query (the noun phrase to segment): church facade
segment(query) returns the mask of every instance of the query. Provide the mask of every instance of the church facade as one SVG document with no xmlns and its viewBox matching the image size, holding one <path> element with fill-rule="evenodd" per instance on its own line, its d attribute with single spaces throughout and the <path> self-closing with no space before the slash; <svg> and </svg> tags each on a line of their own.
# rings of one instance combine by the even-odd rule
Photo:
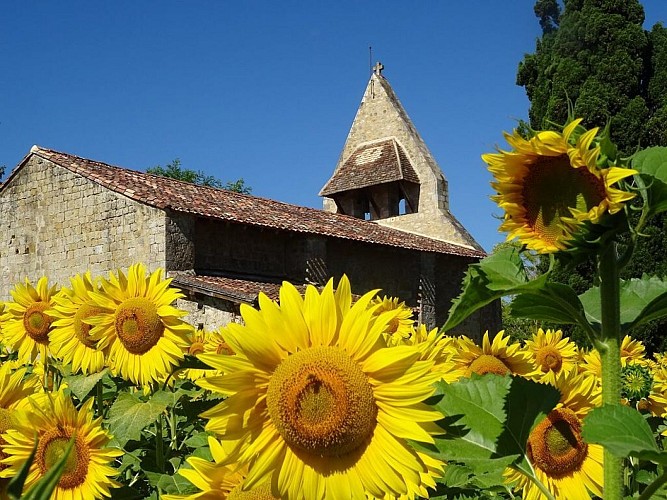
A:
<svg viewBox="0 0 667 500">
<path fill-rule="evenodd" d="M 8 300 L 11 287 L 27 278 L 34 282 L 45 274 L 53 284 L 68 285 L 68 278 L 89 270 L 96 276 L 143 261 L 151 271 L 162 267 L 187 297 L 177 305 L 190 313 L 185 318 L 197 327 L 209 329 L 238 320 L 241 303 L 255 304 L 260 291 L 275 299 L 281 282 L 287 280 L 302 287 L 308 284 L 323 285 L 331 277 L 349 276 L 355 295 L 380 287 L 382 295 L 398 296 L 415 310 L 415 318 L 431 327 L 442 325 L 468 265 L 481 259 L 485 253 L 448 211 L 446 181 L 379 70 L 373 75 L 342 154 L 331 178 L 322 190 L 325 210 L 302 207 L 258 197 L 186 183 L 34 146 L 0 187 L 0 300 Z M 495 304 L 474 315 L 455 332 L 479 337 L 485 330 L 499 328 L 499 308 Z M 393 125 L 386 119 L 373 133 L 372 120 L 380 105 L 396 114 Z"/>
</svg>

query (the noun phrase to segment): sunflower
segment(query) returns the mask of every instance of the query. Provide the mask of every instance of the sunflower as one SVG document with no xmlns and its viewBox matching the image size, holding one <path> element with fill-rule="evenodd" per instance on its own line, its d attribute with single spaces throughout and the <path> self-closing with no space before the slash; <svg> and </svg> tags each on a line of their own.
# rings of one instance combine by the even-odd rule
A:
<svg viewBox="0 0 667 500">
<path fill-rule="evenodd" d="M 553 331 L 549 329 L 546 332 L 540 327 L 530 340 L 525 341 L 526 350 L 530 353 L 534 363 L 537 368 L 537 378 L 540 379 L 552 377 L 562 371 L 567 372 L 576 368 L 579 357 L 576 344 L 570 341 L 568 337 L 563 338 L 561 330 Z"/>
<path fill-rule="evenodd" d="M 225 328 L 221 327 L 216 330 L 211 331 L 205 330 L 193 330 L 190 339 L 190 344 L 186 353 L 192 356 L 196 356 L 206 353 L 212 353 L 232 355 L 233 352 L 224 339 Z M 205 376 L 210 376 L 219 375 L 220 371 L 209 369 L 190 368 L 183 370 L 182 376 L 190 380 L 194 381 Z"/>
<path fill-rule="evenodd" d="M 622 339 L 620 350 L 621 358 L 621 362 L 623 366 L 629 363 L 649 364 L 645 356 L 645 345 L 639 340 L 633 339 L 627 335 Z"/>
<path fill-rule="evenodd" d="M 561 133 L 552 131 L 537 132 L 532 138 L 525 140 L 516 129 L 511 135 L 505 132 L 505 138 L 513 150 L 481 155 L 495 179 L 491 186 L 499 193 L 491 198 L 506 212 L 499 230 L 508 233 L 508 239 L 517 238 L 530 249 L 544 254 L 566 249 L 570 240 L 580 224 L 586 221 L 597 223 L 605 212 L 613 214 L 622 209 L 624 202 L 634 198 L 633 194 L 612 187 L 615 183 L 638 172 L 630 169 L 616 167 L 598 168 L 596 163 L 600 154 L 600 146 L 591 147 L 598 132 L 598 127 L 577 135 L 581 118 L 568 124 Z"/>
<path fill-rule="evenodd" d="M 381 298 L 377 296 L 370 305 L 378 306 L 374 310 L 374 315 L 379 315 L 386 312 L 393 312 L 394 316 L 390 321 L 385 334 L 390 345 L 397 344 L 410 337 L 414 324 L 412 308 L 407 307 L 404 302 L 396 298 L 385 296 Z"/>
<path fill-rule="evenodd" d="M 287 281 L 280 287 L 280 306 L 261 293 L 258 310 L 242 305 L 241 312 L 245 325 L 231 324 L 227 326 L 226 340 L 236 354 L 232 356 L 203 354 L 199 357 L 211 366 L 223 372 L 224 376 L 200 379 L 197 383 L 204 388 L 227 395 L 227 399 L 202 415 L 209 420 L 207 429 L 233 444 L 229 461 L 249 466 L 244 488 L 252 488 L 270 477 L 273 496 L 317 500 L 325 498 L 364 498 L 366 493 L 378 497 L 420 494 L 432 466 L 413 450 L 408 440 L 433 443 L 432 433 L 438 432 L 434 422 L 442 416 L 423 402 L 434 392 L 433 382 L 438 378 L 432 371 L 433 361 L 419 360 L 419 349 L 408 345 L 388 347 L 383 336 L 394 314 L 390 312 L 375 316 L 371 304 L 375 291 L 365 294 L 352 305 L 349 281 L 343 276 L 335 293 L 331 279 L 320 293 L 310 285 L 303 296 Z"/>
<path fill-rule="evenodd" d="M 54 298 L 54 306 L 46 312 L 54 319 L 50 339 L 50 348 L 54 356 L 63 360 L 64 364 L 71 364 L 73 374 L 81 370 L 86 375 L 101 371 L 105 364 L 105 353 L 96 347 L 97 342 L 92 339 L 89 333 L 91 327 L 86 320 L 103 312 L 102 308 L 94 305 L 89 295 L 90 293 L 98 290 L 89 272 L 82 275 L 77 274 L 74 278 L 70 279 L 72 289 L 63 287 Z"/>
<path fill-rule="evenodd" d="M 406 339 L 401 341 L 398 345 L 414 345 L 420 350 L 420 360 L 431 360 L 434 362 L 433 371 L 437 372 L 445 379 L 453 368 L 449 361 L 456 351 L 457 343 L 455 338 L 441 334 L 437 327 L 429 331 L 425 325 L 421 323 L 418 327 L 413 327 L 410 336 Z"/>
<path fill-rule="evenodd" d="M 35 377 L 26 377 L 26 367 L 18 367 L 18 363 L 9 361 L 0 365 L 0 435 L 6 432 L 10 429 L 16 427 L 16 423 L 21 419 L 22 411 L 29 406 L 27 397 L 38 391 L 41 387 L 39 380 Z M 0 461 L 8 456 L 4 453 L 5 440 L 0 436 Z M 0 471 L 7 467 L 5 464 L 0 463 Z M 0 491 L 3 486 L 0 481 Z"/>
<path fill-rule="evenodd" d="M 585 443 L 581 435 L 583 418 L 593 408 L 599 405 L 601 400 L 599 389 L 593 377 L 572 371 L 567 373 L 562 372 L 554 377 L 553 383 L 561 393 L 560 402 L 548 415 L 531 430 L 527 444 L 527 455 L 537 478 L 556 498 L 590 499 L 592 495 L 602 496 L 603 476 L 603 446 Z M 523 500 L 538 500 L 544 497 L 536 485 L 525 476 L 517 471 L 509 469 L 505 472 L 508 482 L 515 483 L 515 489 L 523 491 Z"/>
<path fill-rule="evenodd" d="M 25 284 L 17 284 L 11 293 L 13 300 L 7 303 L 3 328 L 3 334 L 4 340 L 11 350 L 18 351 L 18 360 L 25 364 L 30 363 L 38 357 L 42 361 L 46 360 L 48 352 L 50 330 L 53 319 L 44 312 L 53 305 L 53 297 L 57 292 L 57 286 L 49 288 L 47 278 L 43 277 L 38 280 L 35 288 L 26 277 Z"/>
<path fill-rule="evenodd" d="M 88 291 L 94 307 L 102 309 L 102 314 L 86 318 L 86 322 L 93 326 L 89 334 L 91 340 L 98 342 L 97 349 L 109 349 L 110 367 L 113 373 L 138 384 L 146 386 L 155 381 L 164 380 L 182 359 L 193 327 L 179 319 L 187 313 L 169 305 L 183 296 L 178 289 L 170 288 L 171 278 L 162 280 L 162 269 L 158 269 L 147 278 L 144 264 L 134 264 L 129 268 L 127 277 L 118 269 L 117 276 L 110 272 L 110 280 L 101 279 L 101 291 Z"/>
<path fill-rule="evenodd" d="M 266 481 L 247 492 L 243 490 L 244 482 L 247 472 L 247 467 L 240 468 L 224 463 L 228 455 L 224 450 L 222 444 L 209 435 L 208 443 L 214 462 L 197 457 L 190 457 L 186 460 L 193 469 L 180 468 L 177 473 L 184 477 L 201 491 L 190 495 L 162 495 L 162 500 L 206 500 L 216 498 L 224 498 L 228 500 L 239 500 L 243 499 L 252 500 L 278 500 L 272 495 L 270 481 Z"/>
<path fill-rule="evenodd" d="M 120 450 L 106 447 L 111 437 L 101 426 L 101 418 L 93 420 L 92 404 L 93 398 L 88 399 L 78 411 L 68 396 L 60 391 L 51 394 L 45 400 L 48 404 L 32 400 L 29 420 L 20 422 L 16 427 L 3 434 L 6 444 L 4 450 L 8 457 L 1 461 L 9 467 L 0 473 L 0 477 L 13 477 L 27 460 L 37 439 L 37 447 L 34 461 L 29 470 L 24 487 L 28 489 L 38 480 L 46 474 L 51 466 L 62 456 L 70 438 L 74 436 L 74 445 L 65 465 L 65 469 L 52 495 L 52 499 L 81 500 L 110 496 L 109 488 L 121 485 L 110 478 L 118 473 L 108 464 L 124 453 Z"/>
<path fill-rule="evenodd" d="M 638 364 L 648 366 L 652 363 L 644 357 L 645 348 L 642 342 L 631 338 L 627 335 L 623 338 L 620 348 L 621 364 L 623 368 L 629 364 Z M 600 353 L 596 349 L 592 349 L 586 353 L 582 353 L 578 368 L 580 372 L 588 373 L 596 377 L 598 384 L 601 384 L 602 372 L 602 367 Z"/>
<path fill-rule="evenodd" d="M 511 373 L 526 376 L 535 371 L 529 353 L 522 349 L 519 343 L 510 343 L 510 336 L 504 336 L 504 329 L 497 333 L 492 342 L 489 339 L 488 331 L 484 334 L 481 348 L 465 335 L 456 340 L 457 345 L 456 351 L 451 358 L 452 369 L 443 378 L 448 382 L 453 382 L 462 377 L 470 377 L 472 373 L 481 374 L 492 373 L 503 375 Z"/>
<path fill-rule="evenodd" d="M 624 365 L 621 370 L 621 401 L 625 404 L 635 407 L 638 411 L 649 412 L 653 415 L 659 417 L 667 417 L 667 369 L 658 365 L 652 366 L 645 363 L 631 362 Z"/>
</svg>

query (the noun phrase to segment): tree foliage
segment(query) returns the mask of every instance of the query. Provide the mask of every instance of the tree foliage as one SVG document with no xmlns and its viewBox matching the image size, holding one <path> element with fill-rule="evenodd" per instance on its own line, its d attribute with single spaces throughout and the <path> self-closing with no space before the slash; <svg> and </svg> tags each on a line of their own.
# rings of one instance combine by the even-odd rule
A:
<svg viewBox="0 0 667 500">
<path fill-rule="evenodd" d="M 535 53 L 525 55 L 518 68 L 517 84 L 525 88 L 530 101 L 529 124 L 534 130 L 553 129 L 566 122 L 569 112 L 576 117 L 584 117 L 586 128 L 610 126 L 611 138 L 622 154 L 629 155 L 641 148 L 667 145 L 667 29 L 659 22 L 648 31 L 643 28 L 644 16 L 643 6 L 636 0 L 566 0 L 560 5 L 557 0 L 537 0 L 534 10 L 544 34 L 536 41 Z M 631 264 L 622 271 L 622 278 L 639 278 L 645 273 L 667 277 L 667 221 L 662 214 L 652 219 L 644 229 Z M 594 285 L 595 262 L 585 260 L 573 269 L 557 264 L 551 275 L 553 280 L 570 285 L 579 294 Z M 659 350 L 665 347 L 659 331 L 667 327 L 667 322 L 647 324 L 634 334 L 646 343 L 649 350 Z M 570 326 L 569 334 L 582 344 L 585 337 Z M 549 263 L 545 261 L 537 265 L 538 271 L 545 272 Z"/>
<path fill-rule="evenodd" d="M 197 171 L 181 167 L 181 160 L 177 158 L 163 167 L 159 165 L 147 169 L 147 173 L 175 179 L 182 181 L 204 186 L 219 188 L 244 194 L 250 194 L 252 190 L 251 186 L 246 185 L 244 179 L 240 178 L 235 181 L 230 181 L 224 182 L 217 178 L 207 174 L 200 170 Z"/>
<path fill-rule="evenodd" d="M 573 103 L 574 116 L 585 117 L 585 127 L 611 125 L 611 138 L 623 152 L 630 154 L 639 147 L 667 144 L 667 31 L 660 22 L 649 31 L 643 30 L 644 12 L 642 5 L 636 0 L 566 0 L 562 12 L 557 0 L 537 0 L 534 9 L 543 31 L 542 37 L 538 39 L 535 52 L 526 55 L 519 65 L 517 83 L 525 88 L 531 103 L 529 114 L 531 126 L 535 129 L 547 129 L 565 122 L 568 116 L 568 101 Z"/>
</svg>

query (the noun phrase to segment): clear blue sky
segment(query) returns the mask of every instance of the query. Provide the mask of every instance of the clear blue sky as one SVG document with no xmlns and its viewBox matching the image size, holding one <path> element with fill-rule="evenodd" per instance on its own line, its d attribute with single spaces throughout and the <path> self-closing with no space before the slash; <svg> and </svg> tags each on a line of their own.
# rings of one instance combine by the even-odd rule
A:
<svg viewBox="0 0 667 500">
<path fill-rule="evenodd" d="M 383 0 L 310 2 L 282 1 L 62 1 L 4 0 L 0 30 L 0 164 L 11 170 L 34 144 L 125 167 L 142 170 L 180 157 L 183 167 L 204 171 L 225 181 L 243 178 L 256 195 L 320 209 L 319 191 L 333 171 L 369 78 L 369 46 L 373 46 L 373 61 L 383 61 L 386 76 L 449 181 L 451 211 L 488 251 L 505 236 L 497 232 L 497 209 L 491 201 L 490 177 L 479 155 L 503 144 L 502 131 L 513 129 L 517 119 L 527 117 L 528 102 L 523 88 L 514 85 L 517 65 L 524 53 L 533 51 L 540 29 L 533 12 L 534 0 L 405 1 Z M 657 21 L 667 19 L 667 0 L 644 0 L 648 28 Z"/>
</svg>

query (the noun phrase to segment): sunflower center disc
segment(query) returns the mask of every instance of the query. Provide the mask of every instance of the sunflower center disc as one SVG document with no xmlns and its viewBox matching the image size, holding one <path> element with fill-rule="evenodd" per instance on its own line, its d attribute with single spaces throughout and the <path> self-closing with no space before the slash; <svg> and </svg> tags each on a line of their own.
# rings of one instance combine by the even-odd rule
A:
<svg viewBox="0 0 667 500">
<path fill-rule="evenodd" d="M 547 346 L 540 348 L 536 354 L 536 362 L 545 374 L 550 371 L 559 372 L 562 366 L 562 357 L 558 350 L 552 346 Z"/>
<path fill-rule="evenodd" d="M 550 243 L 554 243 L 563 235 L 562 218 L 572 218 L 571 208 L 585 213 L 602 202 L 605 197 L 605 189 L 603 180 L 597 177 L 585 167 L 575 168 L 571 166 L 567 153 L 554 157 L 540 157 L 531 166 L 523 183 L 522 196 L 528 225 L 543 239 Z"/>
<path fill-rule="evenodd" d="M 468 369 L 467 375 L 470 376 L 473 372 L 482 375 L 492 373 L 500 375 L 504 375 L 510 373 L 510 369 L 498 358 L 492 355 L 483 354 L 473 361 Z"/>
<path fill-rule="evenodd" d="M 387 325 L 387 333 L 392 333 L 390 334 L 396 333 L 400 325 L 399 318 L 395 317 L 391 319 Z"/>
<path fill-rule="evenodd" d="M 532 463 L 539 467 L 551 477 L 558 478 L 580 469 L 587 455 L 588 446 L 581 437 L 582 424 L 578 417 L 570 410 L 566 408 L 558 408 L 551 411 L 548 416 L 531 431 L 528 441 L 528 455 Z"/>
<path fill-rule="evenodd" d="M 216 348 L 216 354 L 220 354 L 233 355 L 234 353 L 233 349 L 223 340 L 224 341 L 219 342 Z"/>
<path fill-rule="evenodd" d="M 4 433 L 11 428 L 14 427 L 14 424 L 11 410 L 0 408 L 0 435 Z M 7 442 L 0 436 L 0 460 L 4 460 L 8 455 L 3 451 L 3 447 Z M 6 464 L 0 463 L 0 472 L 9 466 Z"/>
<path fill-rule="evenodd" d="M 94 348 L 97 343 L 90 338 L 89 333 L 91 326 L 83 321 L 88 318 L 100 314 L 103 310 L 100 308 L 84 303 L 78 309 L 74 317 L 73 326 L 76 337 L 81 343 L 90 348 Z"/>
<path fill-rule="evenodd" d="M 43 475 L 59 460 L 64 456 L 72 432 L 72 428 L 52 428 L 44 434 L 40 440 L 36 451 L 35 460 L 38 465 L 42 475 Z M 88 473 L 88 468 L 90 457 L 88 448 L 80 437 L 76 437 L 74 445 L 66 461 L 64 471 L 58 483 L 59 487 L 65 489 L 75 488 L 84 482 Z"/>
<path fill-rule="evenodd" d="M 141 355 L 148 351 L 155 346 L 164 333 L 164 326 L 158 314 L 156 305 L 148 299 L 141 297 L 127 299 L 119 305 L 115 313 L 115 329 L 119 339 L 127 350 L 132 354 Z"/>
<path fill-rule="evenodd" d="M 277 430 L 289 445 L 318 456 L 342 456 L 355 450 L 365 443 L 372 433 L 376 425 L 377 409 L 372 389 L 365 375 L 357 364 L 343 351 L 335 347 L 316 347 L 295 353 L 283 360 L 272 375 L 267 392 L 267 405 L 270 416 Z"/>
<path fill-rule="evenodd" d="M 43 313 L 49 306 L 48 302 L 39 301 L 31 304 L 26 310 L 23 316 L 23 322 L 26 333 L 35 341 L 40 343 L 44 343 L 48 342 L 48 332 L 53 318 Z"/>
<path fill-rule="evenodd" d="M 188 354 L 194 356 L 205 352 L 204 345 L 202 342 L 193 342 L 189 348 L 188 350 Z"/>
</svg>

